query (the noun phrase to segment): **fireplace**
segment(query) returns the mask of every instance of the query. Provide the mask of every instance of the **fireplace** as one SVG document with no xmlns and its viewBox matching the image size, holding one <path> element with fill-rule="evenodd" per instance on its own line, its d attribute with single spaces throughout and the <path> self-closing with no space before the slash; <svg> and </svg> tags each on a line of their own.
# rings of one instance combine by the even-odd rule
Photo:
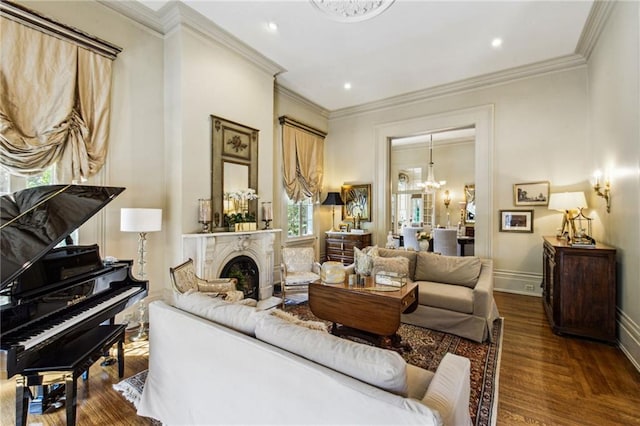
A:
<svg viewBox="0 0 640 426">
<path fill-rule="evenodd" d="M 243 291 L 245 298 L 252 298 L 259 301 L 259 273 L 257 264 L 248 256 L 242 255 L 233 258 L 223 267 L 220 276 L 224 278 L 237 278 L 237 290 Z"/>
<path fill-rule="evenodd" d="M 280 233 L 280 229 L 257 230 L 257 231 L 184 234 L 182 240 L 182 249 L 183 259 L 193 258 L 197 276 L 207 279 L 212 279 L 231 276 L 229 271 L 231 267 L 234 274 L 243 275 L 243 288 L 237 288 L 244 291 L 246 296 L 259 300 L 267 299 L 273 295 L 274 257 L 274 246 L 276 235 Z"/>
</svg>

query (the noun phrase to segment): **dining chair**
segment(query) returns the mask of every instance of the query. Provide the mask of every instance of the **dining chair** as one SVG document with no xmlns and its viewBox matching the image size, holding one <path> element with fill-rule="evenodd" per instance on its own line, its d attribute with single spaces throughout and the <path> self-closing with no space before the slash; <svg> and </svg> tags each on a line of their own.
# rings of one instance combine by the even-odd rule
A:
<svg viewBox="0 0 640 426">
<path fill-rule="evenodd" d="M 433 249 L 434 253 L 439 253 L 443 255 L 453 256 L 457 256 L 457 229 L 451 229 L 437 228 L 432 231 L 434 246 L 433 244 Z"/>
</svg>

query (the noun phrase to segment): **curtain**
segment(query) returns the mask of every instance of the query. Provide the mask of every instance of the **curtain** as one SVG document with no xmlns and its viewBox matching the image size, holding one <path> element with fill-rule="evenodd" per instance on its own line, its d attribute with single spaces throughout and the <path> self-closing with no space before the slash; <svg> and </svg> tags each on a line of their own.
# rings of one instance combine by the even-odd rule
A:
<svg viewBox="0 0 640 426">
<path fill-rule="evenodd" d="M 309 196 L 318 201 L 322 189 L 323 177 L 323 164 L 324 138 L 289 125 L 283 123 L 283 174 L 285 191 L 290 199 L 294 202 L 298 202 Z"/>
<path fill-rule="evenodd" d="M 56 181 L 61 182 L 83 181 L 98 172 L 105 162 L 109 135 L 111 72 L 112 61 L 108 58 L 3 17 L 0 24 L 0 163 L 13 174 L 27 176 L 40 173 L 56 163 Z"/>
</svg>

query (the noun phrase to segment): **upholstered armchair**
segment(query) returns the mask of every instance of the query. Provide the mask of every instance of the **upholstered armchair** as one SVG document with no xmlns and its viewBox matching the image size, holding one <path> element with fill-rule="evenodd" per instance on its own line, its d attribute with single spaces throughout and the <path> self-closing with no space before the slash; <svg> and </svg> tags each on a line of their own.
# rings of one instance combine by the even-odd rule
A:
<svg viewBox="0 0 640 426">
<path fill-rule="evenodd" d="M 189 259 L 175 268 L 170 268 L 170 275 L 174 289 L 180 293 L 184 293 L 190 290 L 201 292 L 216 297 L 221 297 L 230 302 L 235 302 L 244 299 L 244 292 L 236 290 L 237 278 L 223 278 L 211 280 L 206 280 L 201 278 L 196 275 L 193 259 Z"/>
<path fill-rule="evenodd" d="M 315 260 L 315 251 L 313 247 L 283 247 L 281 253 L 282 258 L 281 269 L 281 283 L 282 303 L 284 307 L 285 299 L 287 294 L 295 293 L 308 292 L 308 287 L 309 283 L 320 279 L 320 271 L 321 267 L 320 263 Z"/>
</svg>

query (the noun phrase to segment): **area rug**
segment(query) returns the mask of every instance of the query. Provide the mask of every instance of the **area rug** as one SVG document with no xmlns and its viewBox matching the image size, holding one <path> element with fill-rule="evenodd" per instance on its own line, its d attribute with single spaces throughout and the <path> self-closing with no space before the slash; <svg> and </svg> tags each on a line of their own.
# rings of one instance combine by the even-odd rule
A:
<svg viewBox="0 0 640 426">
<path fill-rule="evenodd" d="M 498 389 L 502 339 L 503 319 L 499 318 L 496 322 L 493 329 L 493 343 L 479 343 L 453 335 L 407 324 L 401 324 L 398 333 L 404 342 L 408 343 L 411 347 L 412 351 L 402 354 L 403 358 L 409 363 L 434 372 L 442 359 L 447 352 L 470 358 L 471 372 L 470 412 L 473 426 L 492 426 L 496 424 L 497 416 Z M 287 306 L 287 311 L 303 319 L 319 321 L 310 311 L 307 304 L 303 303 L 295 306 Z"/>
<path fill-rule="evenodd" d="M 485 343 L 481 344 L 453 335 L 402 323 L 398 332 L 404 342 L 409 343 L 413 350 L 402 355 L 408 363 L 430 370 L 435 371 L 444 355 L 448 352 L 467 357 L 471 363 L 471 374 L 470 411 L 472 422 L 475 426 L 495 426 L 497 417 L 498 385 L 502 342 L 503 318 L 496 320 L 493 331 L 493 343 Z M 112 386 L 137 407 L 147 376 L 147 370 L 145 370 Z M 308 320 L 319 320 L 310 312 L 307 303 L 293 306 L 287 306 L 286 311 Z"/>
</svg>

